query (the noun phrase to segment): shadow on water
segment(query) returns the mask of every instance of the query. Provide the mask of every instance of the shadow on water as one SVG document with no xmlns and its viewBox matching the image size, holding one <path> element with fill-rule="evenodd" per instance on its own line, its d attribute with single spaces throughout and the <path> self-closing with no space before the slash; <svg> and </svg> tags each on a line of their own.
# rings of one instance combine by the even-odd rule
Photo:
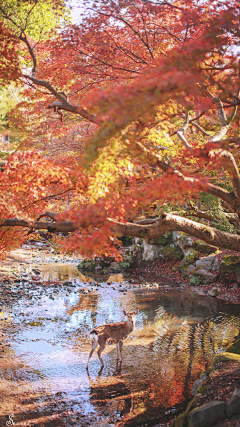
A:
<svg viewBox="0 0 240 427">
<path fill-rule="evenodd" d="M 124 293 L 116 284 L 112 286 L 103 283 L 99 286 L 82 284 L 76 275 L 73 283 L 70 287 L 53 285 L 39 287 L 32 290 L 28 283 L 22 285 L 31 293 L 30 301 L 26 294 L 15 301 L 7 311 L 3 312 L 0 332 L 3 344 L 10 343 L 11 347 L 4 363 L 0 379 L 0 390 L 4 403 L 1 407 L 0 426 L 10 425 L 10 413 L 16 426 L 32 425 L 51 426 L 136 426 L 167 425 L 182 409 L 189 398 L 193 382 L 208 368 L 214 354 L 223 350 L 239 334 L 240 328 L 239 306 L 235 306 L 214 298 L 195 295 L 191 291 L 161 288 L 157 289 L 128 288 Z M 107 346 L 103 355 L 105 365 L 103 370 L 95 353 L 92 358 L 87 372 L 86 365 L 90 348 L 87 332 L 96 325 L 124 320 L 123 309 L 130 311 L 138 307 L 140 311 L 136 320 L 136 329 L 126 340 L 123 347 L 123 364 L 116 365 L 115 346 Z"/>
</svg>

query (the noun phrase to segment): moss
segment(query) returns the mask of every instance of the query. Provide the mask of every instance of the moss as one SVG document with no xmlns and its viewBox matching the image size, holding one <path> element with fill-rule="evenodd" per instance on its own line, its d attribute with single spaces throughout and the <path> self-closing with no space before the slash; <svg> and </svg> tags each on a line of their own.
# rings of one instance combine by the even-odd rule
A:
<svg viewBox="0 0 240 427">
<path fill-rule="evenodd" d="M 184 263 L 185 262 L 187 264 L 192 264 L 197 260 L 199 256 L 199 252 L 193 249 L 189 249 L 191 250 L 188 250 L 187 255 L 185 255 Z"/>
<path fill-rule="evenodd" d="M 126 269 L 130 268 L 130 262 L 125 261 L 127 262 L 121 261 L 120 260 L 119 264 L 122 269 Z"/>
<path fill-rule="evenodd" d="M 88 259 L 83 260 L 77 267 L 80 270 L 84 270 L 91 271 L 95 270 L 96 266 L 96 262 L 92 260 Z"/>
<path fill-rule="evenodd" d="M 200 278 L 200 277 L 197 273 L 193 273 L 190 279 L 190 284 L 196 286 L 197 286 L 201 283 L 203 283 Z"/>
<path fill-rule="evenodd" d="M 183 259 L 184 255 L 184 254 L 180 246 L 171 244 L 165 247 L 161 250 L 161 254 L 167 259 L 173 260 L 174 259 L 179 259 L 177 260 Z"/>
<path fill-rule="evenodd" d="M 238 340 L 227 348 L 226 351 L 231 353 L 240 354 L 240 339 L 238 339 Z"/>
<path fill-rule="evenodd" d="M 187 427 L 188 425 L 188 416 L 193 407 L 196 403 L 196 398 L 194 397 L 188 404 L 188 405 L 185 411 L 176 418 L 173 422 L 172 427 Z"/>
<path fill-rule="evenodd" d="M 220 266 L 219 275 L 221 280 L 223 280 L 227 283 L 234 281 L 236 281 L 240 284 L 240 257 L 238 256 L 229 255 L 225 255 L 223 259 L 223 261 Z"/>
<path fill-rule="evenodd" d="M 118 238 L 121 242 L 122 241 L 124 247 L 131 246 L 133 242 L 134 238 L 132 237 L 126 236 L 122 236 Z"/>
<path fill-rule="evenodd" d="M 229 352 L 222 352 L 224 353 L 220 353 L 215 356 L 212 362 L 211 367 L 215 367 L 216 366 L 221 362 L 226 361 L 230 361 L 234 360 L 240 363 L 240 355 L 238 354 L 233 353 Z"/>
<path fill-rule="evenodd" d="M 194 243 L 193 247 L 197 250 L 203 254 L 209 255 L 216 252 L 217 251 L 217 247 L 209 245 L 208 244 L 201 240 L 196 240 Z"/>
<path fill-rule="evenodd" d="M 168 233 L 167 233 L 160 237 L 156 239 L 155 238 L 153 244 L 159 244 L 163 246 L 165 246 L 172 242 L 172 233 L 170 232 Z"/>
</svg>

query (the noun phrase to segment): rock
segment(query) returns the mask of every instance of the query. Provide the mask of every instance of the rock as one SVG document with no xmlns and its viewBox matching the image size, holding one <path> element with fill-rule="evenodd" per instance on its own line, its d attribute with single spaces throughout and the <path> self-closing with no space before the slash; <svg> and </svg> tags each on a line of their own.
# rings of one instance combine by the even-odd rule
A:
<svg viewBox="0 0 240 427">
<path fill-rule="evenodd" d="M 214 426 L 220 421 L 225 419 L 226 417 L 226 410 L 225 412 L 226 407 L 225 403 L 222 401 L 214 401 L 207 403 L 193 410 L 190 414 L 190 423 L 191 427 L 210 427 Z"/>
<path fill-rule="evenodd" d="M 176 231 L 173 231 L 172 234 L 172 238 L 173 242 L 176 242 L 181 239 L 181 235 L 180 232 Z"/>
<path fill-rule="evenodd" d="M 86 283 L 96 283 L 91 277 L 85 276 L 80 272 L 79 273 L 79 278 L 81 282 Z"/>
<path fill-rule="evenodd" d="M 205 373 L 199 378 L 201 379 L 196 380 L 193 385 L 191 392 L 191 393 L 194 397 L 197 393 L 197 390 L 201 384 L 202 384 L 208 379 L 208 375 Z"/>
<path fill-rule="evenodd" d="M 220 264 L 218 259 L 215 255 L 215 259 L 212 265 L 211 271 L 214 271 L 218 272 L 219 270 Z"/>
<path fill-rule="evenodd" d="M 213 282 L 216 280 L 216 276 L 213 274 L 202 268 L 196 271 L 191 275 L 190 282 L 193 285 L 205 285 Z"/>
<path fill-rule="evenodd" d="M 235 340 L 228 348 L 227 346 L 226 352 L 234 353 L 236 354 L 240 354 L 240 339 L 239 337 L 240 333 L 236 338 L 235 336 Z"/>
<path fill-rule="evenodd" d="M 184 276 L 190 276 L 196 269 L 197 268 L 193 265 L 191 264 L 189 265 L 185 268 L 182 269 L 182 272 Z"/>
<path fill-rule="evenodd" d="M 225 255 L 222 262 L 220 266 L 219 273 L 220 279 L 228 283 L 232 281 L 236 280 L 239 285 L 240 283 L 240 257 L 238 256 L 229 255 Z"/>
<path fill-rule="evenodd" d="M 160 253 L 160 249 L 159 245 L 150 244 L 147 240 L 143 239 L 143 247 L 142 260 L 145 261 L 152 261 L 158 258 Z"/>
<path fill-rule="evenodd" d="M 121 271 L 121 268 L 119 264 L 120 263 L 114 262 L 110 264 L 109 270 L 113 272 L 117 272 Z"/>
<path fill-rule="evenodd" d="M 130 267 L 134 267 L 140 265 L 140 264 L 142 260 L 143 246 L 141 242 L 143 241 L 140 238 L 138 242 L 135 242 L 135 244 L 127 248 L 125 252 L 122 256 L 123 260 L 123 263 L 128 263 Z"/>
<path fill-rule="evenodd" d="M 219 295 L 220 293 L 219 289 L 216 287 L 211 288 L 213 289 L 208 290 L 208 295 L 211 295 L 209 296 L 215 297 Z"/>
<path fill-rule="evenodd" d="M 95 261 L 91 259 L 85 259 L 81 261 L 80 264 L 78 264 L 77 268 L 80 270 L 84 270 L 91 271 L 95 270 L 96 266 L 97 265 Z"/>
<path fill-rule="evenodd" d="M 171 244 L 167 246 L 162 248 L 161 248 L 160 252 L 163 257 L 167 259 L 173 260 L 174 259 L 183 259 L 184 257 L 184 253 L 182 248 L 177 244 Z"/>
<path fill-rule="evenodd" d="M 204 254 L 211 254 L 216 252 L 217 248 L 217 247 L 209 245 L 203 241 L 201 240 L 196 240 L 193 245 L 193 248 Z"/>
<path fill-rule="evenodd" d="M 154 244 L 156 244 L 160 245 L 165 246 L 171 243 L 172 243 L 173 239 L 172 232 L 168 232 L 170 233 L 167 233 L 157 239 L 154 239 Z"/>
<path fill-rule="evenodd" d="M 117 275 L 112 275 L 108 278 L 107 283 L 116 282 L 123 282 L 124 278 L 123 280 L 123 275 L 121 274 L 115 274 Z"/>
<path fill-rule="evenodd" d="M 207 256 L 209 257 L 204 257 L 196 261 L 196 267 L 205 269 L 206 270 L 211 270 L 213 264 L 215 260 L 215 256 Z"/>
<path fill-rule="evenodd" d="M 183 233 L 180 238 L 180 239 L 182 243 L 183 248 L 187 248 L 192 247 L 194 242 L 193 242 L 192 238 L 191 238 L 187 235 L 186 235 Z"/>
<path fill-rule="evenodd" d="M 134 245 L 128 247 L 122 257 L 123 259 L 122 266 L 131 267 L 139 266 L 142 261 L 153 261 L 161 256 L 160 251 L 161 253 L 161 247 L 159 243 L 155 244 L 156 240 L 151 240 L 149 241 L 145 239 L 135 238 Z"/>
<path fill-rule="evenodd" d="M 226 406 L 226 410 L 228 418 L 229 418 L 235 415 L 240 414 L 240 389 L 235 388 L 234 392 L 233 393 L 229 399 Z"/>
<path fill-rule="evenodd" d="M 198 258 L 199 254 L 198 251 L 195 250 L 191 248 L 189 249 L 185 252 L 184 260 L 183 258 L 182 264 L 183 263 L 190 265 L 188 264 L 194 264 L 194 263 Z"/>
</svg>

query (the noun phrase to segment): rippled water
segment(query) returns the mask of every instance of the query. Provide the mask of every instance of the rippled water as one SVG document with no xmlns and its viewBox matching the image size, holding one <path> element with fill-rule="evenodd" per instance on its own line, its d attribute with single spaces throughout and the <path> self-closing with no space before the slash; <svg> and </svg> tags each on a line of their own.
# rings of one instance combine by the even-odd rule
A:
<svg viewBox="0 0 240 427">
<path fill-rule="evenodd" d="M 192 384 L 208 368 L 214 354 L 225 349 L 240 331 L 239 306 L 228 304 L 214 298 L 196 295 L 189 291 L 161 287 L 152 289 L 137 287 L 120 287 L 116 284 L 111 286 L 103 282 L 100 286 L 83 284 L 77 277 L 78 272 L 73 265 L 64 266 L 51 266 L 41 267 L 45 279 L 52 280 L 74 278 L 71 285 L 56 285 L 42 286 L 31 289 L 28 283 L 22 284 L 22 289 L 29 289 L 28 296 L 20 297 L 9 310 L 2 308 L 2 325 L 3 341 L 11 344 L 9 355 L 12 359 L 12 364 L 6 367 L 1 374 L 1 379 L 6 385 L 6 389 L 19 396 L 19 404 L 14 410 L 15 426 L 32 425 L 29 420 L 36 420 L 36 425 L 51 426 L 71 425 L 82 426 L 165 426 L 181 411 L 190 395 Z M 136 320 L 136 330 L 125 340 L 123 348 L 123 362 L 121 367 L 116 365 L 115 346 L 107 346 L 103 354 L 105 365 L 103 370 L 95 353 L 92 358 L 87 373 L 86 365 L 90 348 L 88 332 L 96 325 L 124 320 L 123 310 L 130 311 L 136 308 L 140 310 Z M 0 424 L 5 426 L 8 414 L 6 407 L 0 418 Z M 52 419 L 48 425 L 50 415 Z"/>
</svg>

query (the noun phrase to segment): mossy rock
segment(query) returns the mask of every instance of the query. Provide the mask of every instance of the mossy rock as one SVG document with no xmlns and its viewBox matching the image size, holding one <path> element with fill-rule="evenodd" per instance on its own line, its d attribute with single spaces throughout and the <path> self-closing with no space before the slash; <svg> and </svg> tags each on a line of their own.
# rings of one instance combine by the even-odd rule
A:
<svg viewBox="0 0 240 427">
<path fill-rule="evenodd" d="M 185 256 L 184 261 L 187 265 L 192 264 L 197 260 L 199 256 L 199 252 L 194 249 L 193 250 L 192 248 L 188 250 L 185 254 Z"/>
<path fill-rule="evenodd" d="M 85 259 L 77 266 L 79 270 L 93 271 L 95 270 L 97 265 L 95 261 L 90 259 Z"/>
<path fill-rule="evenodd" d="M 180 246 L 178 245 L 171 244 L 161 249 L 161 255 L 165 256 L 164 257 L 164 258 L 172 260 L 174 259 L 178 259 L 179 260 L 184 258 L 184 253 Z"/>
<path fill-rule="evenodd" d="M 220 267 L 219 273 L 220 279 L 228 283 L 230 283 L 236 280 L 239 285 L 240 283 L 240 258 L 239 256 L 229 255 L 225 255 L 221 264 Z"/>
<path fill-rule="evenodd" d="M 218 248 L 214 246 L 209 245 L 205 242 L 201 240 L 196 240 L 193 245 L 193 248 L 198 251 L 202 253 L 203 254 L 209 255 L 210 254 L 215 253 Z"/>
<path fill-rule="evenodd" d="M 228 361 L 232 361 L 232 360 L 236 361 L 240 363 L 240 354 L 233 353 L 231 352 L 225 352 L 215 355 L 215 356 L 211 364 L 211 368 L 215 368 L 220 362 Z"/>
<path fill-rule="evenodd" d="M 158 244 L 164 246 L 169 245 L 172 241 L 172 232 L 169 232 L 158 238 L 153 240 L 153 244 Z"/>
<path fill-rule="evenodd" d="M 201 269 L 192 273 L 190 280 L 190 284 L 195 285 L 205 285 L 214 282 L 216 278 L 216 276 L 205 270 Z"/>
<path fill-rule="evenodd" d="M 127 247 L 132 245 L 134 241 L 134 238 L 132 237 L 126 236 L 122 236 L 117 238 L 122 241 L 124 247 Z"/>
<path fill-rule="evenodd" d="M 240 339 L 239 339 L 231 345 L 225 350 L 230 353 L 240 354 Z"/>
<path fill-rule="evenodd" d="M 186 410 L 176 418 L 173 422 L 172 427 L 187 427 L 188 425 L 188 419 L 190 412 L 195 405 L 196 403 L 196 398 L 194 397 L 188 404 Z"/>
</svg>

